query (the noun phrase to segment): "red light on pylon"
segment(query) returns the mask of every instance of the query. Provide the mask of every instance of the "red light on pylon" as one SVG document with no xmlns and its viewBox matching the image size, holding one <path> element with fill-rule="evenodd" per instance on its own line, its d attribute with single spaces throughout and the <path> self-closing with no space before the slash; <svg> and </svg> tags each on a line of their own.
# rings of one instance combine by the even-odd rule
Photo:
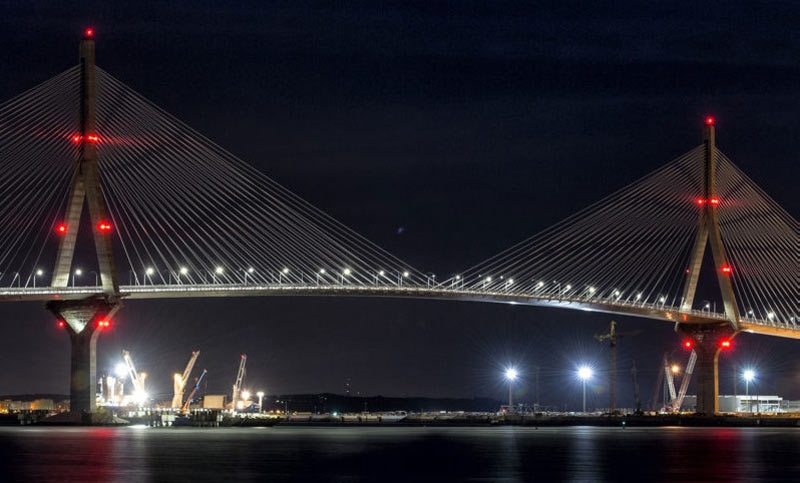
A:
<svg viewBox="0 0 800 483">
<path fill-rule="evenodd" d="M 694 343 L 691 339 L 687 339 L 683 341 L 682 346 L 686 349 L 688 350 L 693 349 L 694 345 Z"/>
<path fill-rule="evenodd" d="M 56 225 L 56 229 L 55 229 L 57 234 L 62 235 L 66 234 L 67 230 L 67 225 L 64 223 L 60 223 Z"/>
<path fill-rule="evenodd" d="M 87 141 L 95 144 L 99 142 L 99 136 L 98 136 L 95 134 L 90 134 L 86 136 Z"/>
<path fill-rule="evenodd" d="M 711 198 L 710 201 L 711 204 L 714 205 L 718 205 L 720 201 L 718 198 Z"/>
<path fill-rule="evenodd" d="M 77 134 L 73 136 L 72 137 L 71 139 L 73 143 L 78 143 L 84 138 L 80 135 L 77 135 Z"/>
<path fill-rule="evenodd" d="M 705 204 L 706 202 L 706 200 L 702 198 L 698 198 L 697 200 L 696 198 L 696 203 L 701 206 Z"/>
<path fill-rule="evenodd" d="M 732 272 L 732 267 L 729 265 L 723 265 L 720 269 L 723 273 L 727 274 L 731 274 Z"/>
<path fill-rule="evenodd" d="M 92 28 L 86 28 L 84 32 L 84 37 L 88 39 L 93 38 L 94 34 L 94 29 Z"/>
<path fill-rule="evenodd" d="M 728 349 L 732 348 L 732 343 L 730 339 L 722 339 L 719 344 L 720 348 L 723 349 Z"/>
<path fill-rule="evenodd" d="M 109 233 L 112 229 L 112 225 L 110 222 L 106 221 L 100 221 L 97 225 L 97 229 L 102 233 Z"/>
<path fill-rule="evenodd" d="M 58 320 L 57 322 L 57 326 L 60 328 L 64 328 L 65 326 L 65 322 L 62 320 Z"/>
<path fill-rule="evenodd" d="M 100 329 L 107 328 L 111 327 L 110 326 L 110 321 L 106 319 L 104 319 L 96 322 L 96 327 Z"/>
<path fill-rule="evenodd" d="M 715 123 L 715 118 L 711 116 L 707 116 L 705 119 L 705 124 L 709 126 L 713 126 Z"/>
</svg>

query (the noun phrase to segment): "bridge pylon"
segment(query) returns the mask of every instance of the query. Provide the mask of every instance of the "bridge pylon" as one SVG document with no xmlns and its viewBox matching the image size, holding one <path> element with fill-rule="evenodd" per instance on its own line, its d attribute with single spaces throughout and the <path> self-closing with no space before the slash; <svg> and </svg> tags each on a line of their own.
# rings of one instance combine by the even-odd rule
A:
<svg viewBox="0 0 800 483">
<path fill-rule="evenodd" d="M 697 324 L 685 323 L 676 325 L 676 330 L 694 340 L 694 349 L 697 355 L 697 365 L 695 369 L 695 377 L 697 392 L 697 413 L 714 414 L 719 410 L 718 398 L 719 391 L 718 357 L 722 348 L 720 341 L 730 341 L 739 331 L 739 314 L 731 280 L 733 269 L 727 261 L 719 224 L 718 210 L 721 201 L 717 194 L 716 179 L 717 155 L 716 151 L 714 118 L 709 117 L 705 119 L 704 142 L 705 150 L 703 176 L 703 194 L 696 201 L 700 209 L 697 232 L 691 254 L 680 310 L 685 313 L 691 312 L 706 248 L 710 244 L 716 274 L 723 301 L 725 321 L 719 324 Z"/>
<path fill-rule="evenodd" d="M 108 215 L 104 196 L 101 188 L 97 149 L 97 144 L 100 140 L 96 127 L 95 105 L 96 99 L 95 46 L 92 29 L 87 29 L 80 43 L 79 53 L 80 67 L 80 130 L 71 138 L 78 146 L 78 153 L 73 166 L 73 175 L 63 221 L 59 227 L 61 236 L 51 283 L 51 287 L 66 289 L 69 281 L 84 204 L 88 209 L 98 264 L 102 292 L 82 300 L 57 300 L 48 302 L 46 308 L 54 314 L 70 335 L 71 345 L 70 411 L 74 414 L 90 414 L 96 411 L 96 341 L 101 330 L 108 326 L 108 320 L 121 306 L 120 296 L 112 250 L 111 233 L 114 228 Z"/>
</svg>

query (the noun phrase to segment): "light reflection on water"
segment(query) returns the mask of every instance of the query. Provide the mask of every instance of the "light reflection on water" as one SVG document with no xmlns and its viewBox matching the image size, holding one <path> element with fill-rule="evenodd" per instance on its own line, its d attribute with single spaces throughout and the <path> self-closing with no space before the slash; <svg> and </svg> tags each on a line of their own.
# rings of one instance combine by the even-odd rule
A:
<svg viewBox="0 0 800 483">
<path fill-rule="evenodd" d="M 603 428 L 585 427 L 553 428 L 483 427 L 457 428 L 423 427 L 292 427 L 217 429 L 172 428 L 0 428 L 0 481 L 471 481 L 657 481 L 676 480 L 735 481 L 749 480 L 800 481 L 800 429 L 736 428 Z"/>
</svg>

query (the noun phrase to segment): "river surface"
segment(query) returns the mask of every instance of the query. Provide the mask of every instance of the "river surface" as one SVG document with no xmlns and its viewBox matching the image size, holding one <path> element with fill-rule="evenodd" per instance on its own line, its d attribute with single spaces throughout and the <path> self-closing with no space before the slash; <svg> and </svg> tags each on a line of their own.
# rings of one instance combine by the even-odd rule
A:
<svg viewBox="0 0 800 483">
<path fill-rule="evenodd" d="M 800 481 L 800 429 L 736 428 L 608 428 L 586 427 L 552 428 L 502 427 L 294 427 L 251 428 L 88 428 L 0 427 L 0 481 L 228 481 L 414 481 L 641 481 Z"/>
</svg>

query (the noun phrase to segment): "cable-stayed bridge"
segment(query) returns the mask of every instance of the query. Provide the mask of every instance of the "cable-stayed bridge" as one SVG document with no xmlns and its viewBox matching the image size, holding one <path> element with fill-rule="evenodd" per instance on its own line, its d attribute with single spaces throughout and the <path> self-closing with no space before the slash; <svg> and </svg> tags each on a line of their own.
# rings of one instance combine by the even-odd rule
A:
<svg viewBox="0 0 800 483">
<path fill-rule="evenodd" d="M 97 337 L 125 299 L 287 295 L 373 296 L 443 299 L 540 305 L 631 315 L 666 321 L 695 340 L 698 354 L 698 407 L 704 412 L 715 412 L 718 344 L 742 331 L 799 339 L 800 247 L 798 222 L 749 179 L 715 145 L 713 119 L 708 120 L 703 144 L 597 203 L 476 266 L 443 280 L 415 269 L 354 232 L 167 113 L 94 64 L 94 41 L 88 33 L 81 43 L 79 65 L 0 105 L 0 161 L 5 175 L 0 183 L 5 195 L 0 207 L 0 301 L 39 300 L 63 323 L 72 340 L 72 409 L 77 412 L 93 412 L 94 349 Z M 720 294 L 721 306 L 695 303 L 695 292 L 708 278 Z"/>
</svg>

